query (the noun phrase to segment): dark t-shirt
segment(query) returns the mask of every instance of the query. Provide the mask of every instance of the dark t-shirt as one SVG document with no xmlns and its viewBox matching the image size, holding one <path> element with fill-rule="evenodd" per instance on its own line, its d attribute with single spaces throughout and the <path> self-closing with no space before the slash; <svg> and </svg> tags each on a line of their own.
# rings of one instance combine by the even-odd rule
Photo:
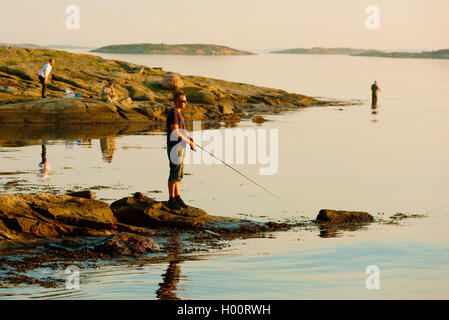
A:
<svg viewBox="0 0 449 320">
<path fill-rule="evenodd" d="M 177 144 L 180 139 L 173 141 L 170 141 L 170 136 L 172 132 L 171 127 L 171 125 L 178 125 L 178 128 L 181 129 L 185 130 L 184 120 L 182 115 L 180 111 L 178 111 L 174 108 L 173 108 L 168 112 L 166 120 L 167 144 L 167 146 L 173 146 Z M 180 132 L 183 133 L 183 131 Z"/>
<path fill-rule="evenodd" d="M 371 89 L 373 94 L 377 94 L 378 89 L 379 89 L 377 85 L 376 84 L 372 84 Z"/>
</svg>

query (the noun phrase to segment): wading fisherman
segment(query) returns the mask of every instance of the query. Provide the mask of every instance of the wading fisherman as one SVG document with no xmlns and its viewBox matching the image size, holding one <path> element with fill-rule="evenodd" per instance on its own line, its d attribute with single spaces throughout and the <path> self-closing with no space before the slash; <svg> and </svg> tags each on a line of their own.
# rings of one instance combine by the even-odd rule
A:
<svg viewBox="0 0 449 320">
<path fill-rule="evenodd" d="M 174 103 L 174 107 L 168 112 L 166 120 L 167 146 L 167 152 L 169 159 L 169 163 L 170 171 L 168 181 L 169 200 L 167 206 L 171 209 L 177 210 L 179 209 L 188 207 L 180 197 L 180 183 L 183 177 L 185 150 L 186 145 L 189 144 L 192 149 L 195 149 L 195 144 L 192 139 L 188 136 L 186 131 L 183 117 L 181 112 L 186 106 L 187 102 L 185 94 L 182 92 L 176 92 L 173 98 Z"/>
<path fill-rule="evenodd" d="M 378 85 L 377 80 L 372 84 L 371 88 L 372 94 L 372 108 L 375 108 L 377 105 L 378 96 L 377 98 L 378 91 L 382 91 L 381 90 Z"/>
</svg>

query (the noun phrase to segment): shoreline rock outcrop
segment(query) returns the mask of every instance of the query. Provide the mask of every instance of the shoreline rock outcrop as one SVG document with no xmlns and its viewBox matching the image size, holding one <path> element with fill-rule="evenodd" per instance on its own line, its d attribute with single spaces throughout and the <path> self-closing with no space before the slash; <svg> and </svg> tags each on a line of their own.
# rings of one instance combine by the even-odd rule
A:
<svg viewBox="0 0 449 320">
<path fill-rule="evenodd" d="M 79 251 L 85 249 L 110 253 L 116 250 L 124 254 L 145 253 L 147 249 L 152 252 L 157 249 L 157 245 L 153 240 L 145 241 L 154 236 L 163 236 L 169 230 L 196 234 L 201 237 L 229 239 L 266 232 L 287 230 L 296 226 L 314 226 L 319 228 L 322 237 L 329 237 L 338 230 L 355 230 L 361 226 L 374 221 L 373 216 L 366 212 L 344 211 L 321 209 L 315 221 L 301 222 L 297 224 L 272 222 L 262 222 L 210 215 L 202 209 L 194 207 L 177 210 L 170 209 L 165 201 L 157 201 L 138 192 L 132 196 L 122 198 L 110 204 L 94 199 L 95 195 L 91 190 L 64 195 L 44 194 L 0 194 L 0 244 L 5 241 L 21 243 L 31 240 L 52 241 L 56 239 L 95 237 L 106 237 L 87 246 L 77 245 Z M 54 250 L 71 250 L 57 244 L 48 244 Z"/>
<path fill-rule="evenodd" d="M 197 76 L 187 76 L 165 71 L 158 67 L 149 67 L 116 60 L 109 60 L 96 56 L 84 54 L 72 54 L 68 52 L 44 49 L 32 49 L 5 47 L 0 47 L 0 123 L 24 123 L 28 124 L 51 123 L 119 123 L 142 122 L 163 122 L 168 111 L 173 105 L 172 98 L 174 91 L 182 87 L 189 102 L 183 113 L 185 120 L 238 120 L 247 116 L 248 107 L 266 107 L 257 112 L 272 112 L 276 109 L 349 104 L 341 101 L 323 101 L 307 96 L 270 88 Z M 47 99 L 40 99 L 40 86 L 37 76 L 40 69 L 50 56 L 56 59 L 47 88 Z M 102 87 L 109 79 L 114 80 L 114 87 L 120 103 L 106 103 L 99 98 Z M 65 98 L 67 89 L 78 95 L 92 98 Z"/>
<path fill-rule="evenodd" d="M 171 210 L 166 206 L 166 202 L 153 199 L 138 193 L 132 197 L 126 197 L 115 202 L 110 205 L 102 201 L 94 200 L 94 193 L 85 191 L 74 195 L 32 194 L 0 194 L 0 241 L 5 240 L 25 241 L 26 240 L 52 238 L 61 238 L 69 236 L 105 236 L 125 232 L 140 235 L 148 235 L 158 233 L 154 230 L 169 229 L 175 229 L 196 231 L 203 230 L 221 233 L 253 233 L 284 229 L 286 225 L 272 222 L 268 223 L 261 223 L 247 220 L 235 219 L 210 215 L 202 209 L 191 207 L 179 210 Z"/>
<path fill-rule="evenodd" d="M 58 196 L 50 194 L 22 194 L 16 195 L 0 194 L 0 240 L 26 240 L 43 237 L 61 237 L 71 235 L 106 235 L 116 228 L 117 221 L 109 207 L 106 203 L 96 200 L 74 197 L 68 195 L 62 196 Z"/>
</svg>

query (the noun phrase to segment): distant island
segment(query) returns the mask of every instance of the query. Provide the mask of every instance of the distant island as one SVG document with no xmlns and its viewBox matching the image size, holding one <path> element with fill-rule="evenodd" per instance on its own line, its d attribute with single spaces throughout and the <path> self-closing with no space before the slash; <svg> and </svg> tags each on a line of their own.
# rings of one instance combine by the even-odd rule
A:
<svg viewBox="0 0 449 320">
<path fill-rule="evenodd" d="M 449 49 L 440 49 L 442 50 L 430 51 L 423 51 L 419 53 L 407 52 L 384 52 L 376 50 L 367 50 L 358 54 L 352 54 L 358 56 L 375 56 L 379 57 L 402 58 L 419 58 L 442 59 L 449 59 Z"/>
<path fill-rule="evenodd" d="M 381 57 L 400 58 L 420 58 L 443 59 L 449 59 L 449 49 L 444 49 L 433 51 L 411 52 L 386 52 L 377 50 L 369 49 L 340 48 L 327 48 L 316 47 L 308 49 L 304 48 L 299 48 L 275 51 L 271 51 L 270 53 L 293 54 L 314 54 L 337 55 L 367 56 Z"/>
<path fill-rule="evenodd" d="M 303 48 L 286 49 L 286 50 L 271 51 L 270 53 L 296 54 L 319 54 L 350 55 L 359 54 L 365 51 L 365 49 L 342 48 L 330 48 L 314 47 L 309 49 Z"/>
<path fill-rule="evenodd" d="M 162 43 L 158 44 L 143 43 L 141 44 L 134 44 L 112 45 L 106 46 L 91 50 L 91 52 L 112 53 L 135 54 L 163 54 L 186 55 L 253 55 L 254 53 L 235 49 L 224 46 L 205 44 L 181 44 L 171 45 Z"/>
</svg>

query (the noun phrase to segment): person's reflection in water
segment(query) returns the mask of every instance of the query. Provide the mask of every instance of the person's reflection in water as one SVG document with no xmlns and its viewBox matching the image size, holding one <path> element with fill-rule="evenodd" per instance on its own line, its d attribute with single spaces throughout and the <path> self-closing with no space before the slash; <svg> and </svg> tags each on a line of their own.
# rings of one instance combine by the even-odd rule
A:
<svg viewBox="0 0 449 320">
<path fill-rule="evenodd" d="M 377 114 L 377 110 L 378 106 L 377 101 L 376 102 L 372 102 L 371 107 L 372 114 Z"/>
<path fill-rule="evenodd" d="M 91 139 L 85 138 L 84 139 L 76 140 L 75 143 L 77 145 L 82 146 L 80 147 L 91 148 L 92 146 L 92 144 Z"/>
<path fill-rule="evenodd" d="M 377 106 L 378 108 L 377 102 L 373 102 L 371 106 L 371 113 L 373 116 L 373 117 L 371 121 L 372 122 L 378 122 L 377 115 L 378 115 L 378 111 Z"/>
<path fill-rule="evenodd" d="M 181 244 L 179 242 L 178 236 L 174 236 L 170 241 L 170 245 L 169 249 L 171 252 L 169 265 L 166 271 L 162 276 L 163 282 L 159 283 L 159 288 L 156 292 L 157 298 L 161 300 L 177 300 L 181 299 L 177 297 L 176 292 L 178 290 L 177 285 L 179 282 L 181 273 L 179 252 Z"/>
<path fill-rule="evenodd" d="M 377 111 L 378 105 L 378 94 L 381 90 L 378 84 L 375 80 L 371 87 L 372 96 L 371 103 L 371 114 L 375 116 L 378 114 L 378 109 Z M 377 122 L 377 119 L 375 118 L 371 121 L 373 122 Z"/>
<path fill-rule="evenodd" d="M 38 176 L 42 178 L 47 179 L 50 177 L 50 166 L 47 161 L 46 154 L 46 147 L 43 143 L 42 146 L 41 159 L 41 163 L 39 163 L 39 170 L 40 172 Z"/>
<path fill-rule="evenodd" d="M 113 155 L 116 149 L 115 138 L 116 137 L 107 137 L 109 138 L 104 138 L 100 139 L 100 143 L 103 161 L 110 163 L 112 163 Z"/>
</svg>

